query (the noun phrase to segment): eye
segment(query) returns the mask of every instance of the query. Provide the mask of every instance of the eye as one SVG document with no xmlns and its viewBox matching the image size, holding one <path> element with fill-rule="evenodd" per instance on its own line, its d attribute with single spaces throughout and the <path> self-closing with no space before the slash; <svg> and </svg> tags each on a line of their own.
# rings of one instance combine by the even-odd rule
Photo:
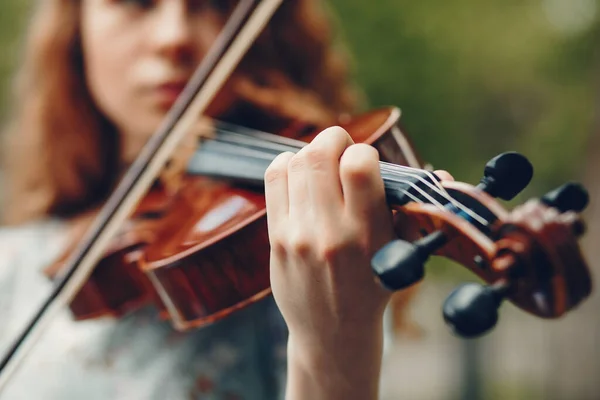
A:
<svg viewBox="0 0 600 400">
<path fill-rule="evenodd" d="M 235 6 L 238 2 L 238 0 L 209 0 L 208 2 L 211 8 L 220 12 L 225 13 L 231 11 Z"/>
<path fill-rule="evenodd" d="M 157 1 L 158 0 L 118 0 L 118 3 L 122 4 L 126 6 L 132 7 L 140 9 L 149 9 L 155 6 Z"/>
<path fill-rule="evenodd" d="M 226 14 L 232 11 L 239 2 L 239 0 L 189 0 L 189 5 L 191 10 L 200 11 L 214 11 L 220 14 Z"/>
</svg>

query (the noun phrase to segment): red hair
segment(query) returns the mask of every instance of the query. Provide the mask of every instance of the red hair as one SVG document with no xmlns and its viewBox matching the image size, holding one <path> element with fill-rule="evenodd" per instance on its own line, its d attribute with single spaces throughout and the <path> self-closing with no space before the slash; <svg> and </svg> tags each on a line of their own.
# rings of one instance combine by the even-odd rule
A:
<svg viewBox="0 0 600 400">
<path fill-rule="evenodd" d="M 48 216 L 68 217 L 77 215 L 99 204 L 111 190 L 119 174 L 118 132 L 97 108 L 86 86 L 79 31 L 80 15 L 80 0 L 44 0 L 40 5 L 31 23 L 16 88 L 17 101 L 10 127 L 7 160 L 8 205 L 4 207 L 6 223 L 15 223 Z M 238 86 L 240 97 L 248 107 L 231 110 L 226 117 L 234 120 L 238 115 L 277 115 L 288 118 L 312 118 L 327 123 L 334 123 L 337 115 L 355 110 L 357 102 L 356 94 L 348 81 L 345 60 L 340 53 L 334 51 L 327 16 L 316 0 L 284 1 L 265 31 L 240 65 L 240 69 L 250 80 Z M 269 89 L 259 96 L 252 85 Z M 286 107 L 286 104 L 299 105 L 304 107 Z M 287 101 L 281 101 L 281 96 L 287 96 Z"/>
</svg>

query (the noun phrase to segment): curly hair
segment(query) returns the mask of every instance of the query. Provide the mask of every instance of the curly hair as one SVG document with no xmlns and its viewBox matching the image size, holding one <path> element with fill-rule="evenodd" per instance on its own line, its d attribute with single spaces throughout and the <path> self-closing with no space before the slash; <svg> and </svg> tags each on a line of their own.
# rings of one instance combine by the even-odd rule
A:
<svg viewBox="0 0 600 400">
<path fill-rule="evenodd" d="M 38 7 L 33 17 L 25 45 L 24 59 L 18 71 L 15 109 L 8 128 L 7 179 L 7 204 L 4 223 L 19 223 L 38 218 L 75 216 L 99 204 L 111 191 L 119 176 L 118 137 L 116 129 L 97 108 L 86 86 L 79 29 L 81 0 L 44 0 Z M 250 116 L 255 120 L 268 123 L 272 116 L 290 119 L 302 119 L 320 123 L 334 123 L 341 114 L 355 112 L 359 102 L 359 94 L 348 80 L 347 61 L 344 51 L 335 48 L 327 12 L 318 0 L 284 1 L 257 41 L 238 67 L 249 79 L 237 85 L 237 93 L 245 107 L 237 107 L 221 117 L 234 121 Z"/>
</svg>

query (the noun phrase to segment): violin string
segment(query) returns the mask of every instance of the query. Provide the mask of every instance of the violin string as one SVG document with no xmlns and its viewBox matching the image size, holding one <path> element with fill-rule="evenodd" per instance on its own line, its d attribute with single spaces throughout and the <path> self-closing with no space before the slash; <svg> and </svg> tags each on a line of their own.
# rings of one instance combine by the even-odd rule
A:
<svg viewBox="0 0 600 400">
<path fill-rule="evenodd" d="M 234 144 L 239 140 L 251 145 L 256 146 L 257 142 L 248 140 L 248 136 L 256 138 L 260 140 L 259 142 L 264 145 L 273 150 L 281 148 L 284 151 L 289 151 L 296 152 L 308 144 L 306 142 L 277 135 L 245 127 L 239 127 L 236 125 L 220 121 L 216 121 L 215 123 L 218 140 L 228 141 Z M 402 165 L 381 161 L 380 164 L 391 169 L 406 170 L 425 173 L 435 182 L 438 183 L 437 179 L 434 178 L 430 171 Z M 439 185 L 440 190 L 445 191 L 444 187 Z M 280 145 L 283 147 L 277 148 L 272 145 Z M 228 137 L 234 137 L 239 139 L 231 139 Z"/>
<path fill-rule="evenodd" d="M 410 193 L 406 189 L 402 189 L 402 190 L 406 196 L 411 198 L 411 200 L 417 203 L 421 203 L 422 205 L 423 201 L 422 200 L 415 196 Z"/>
<path fill-rule="evenodd" d="M 284 151 L 296 152 L 308 143 L 302 141 L 280 136 L 246 127 L 242 127 L 221 121 L 215 121 L 215 127 L 216 137 L 211 140 L 230 144 L 237 155 L 245 155 L 271 161 L 278 154 Z M 435 178 L 432 172 L 422 169 L 380 161 L 380 167 L 382 172 L 387 172 L 399 174 L 415 178 L 450 203 L 483 225 L 490 225 L 487 220 L 449 195 L 438 179 Z M 261 149 L 260 150 L 242 149 L 247 154 L 238 154 L 241 151 L 240 144 L 249 146 Z M 432 181 L 430 182 L 421 176 L 423 173 Z M 405 182 L 397 179 L 396 182 L 406 183 L 410 184 L 409 180 Z M 266 149 L 273 157 L 263 153 Z M 391 180 L 390 175 L 386 179 Z M 251 137 L 258 140 L 248 139 Z M 435 202 L 437 206 L 441 203 Z M 432 197 L 427 196 L 429 200 Z"/>
<path fill-rule="evenodd" d="M 275 150 L 296 152 L 307 144 L 306 142 L 288 138 L 244 127 L 244 128 L 236 128 L 236 125 L 218 121 L 217 124 L 217 132 L 221 140 L 228 141 L 227 135 L 236 136 L 239 141 L 251 145 L 256 145 L 256 141 L 249 140 L 247 136 L 252 136 L 256 138 L 264 140 L 264 146 Z M 415 168 L 381 161 L 380 164 L 382 169 L 401 170 L 406 171 L 406 170 L 424 173 L 435 183 L 439 190 L 448 195 L 445 189 L 437 180 L 430 171 Z M 234 143 L 238 141 L 232 139 L 231 142 Z M 237 129 L 241 132 L 235 132 Z M 279 145 L 282 147 L 274 147 Z M 452 200 L 450 197 L 448 200 Z"/>
<path fill-rule="evenodd" d="M 263 166 L 265 169 L 272 160 L 277 153 L 270 154 L 252 149 L 247 148 L 243 148 L 227 142 L 219 143 L 219 151 L 222 155 L 227 153 L 232 156 L 241 157 L 247 157 L 255 160 L 264 161 Z M 396 176 L 390 174 L 389 172 L 383 171 L 383 177 L 389 182 L 401 183 L 407 184 L 413 188 L 429 201 L 441 209 L 445 208 L 442 204 L 436 200 L 420 187 L 420 186 L 409 180 L 400 179 Z M 203 146 L 210 146 L 217 143 L 214 138 L 205 142 Z M 422 181 L 426 184 L 434 189 L 436 188 L 425 180 Z"/>
<path fill-rule="evenodd" d="M 431 181 L 442 190 L 437 190 L 437 192 L 440 196 L 444 197 L 447 201 L 484 226 L 488 226 L 490 222 L 478 214 L 473 210 L 467 207 L 453 197 L 449 195 L 445 188 L 444 188 L 434 176 L 432 172 L 425 170 L 420 170 L 416 168 L 401 168 L 404 166 L 383 162 L 379 163 L 391 170 L 396 174 L 408 175 L 420 181 L 431 188 L 434 192 L 436 190 Z M 407 169 L 424 173 L 430 178 L 430 181 L 424 179 L 418 174 L 404 172 L 405 169 Z M 386 169 L 383 167 L 382 171 Z"/>
<path fill-rule="evenodd" d="M 278 154 L 287 151 L 296 152 L 302 148 L 294 144 L 286 143 L 280 143 L 269 141 L 256 137 L 256 138 L 240 133 L 223 130 L 217 130 L 217 136 L 212 140 L 217 140 L 225 143 L 229 143 L 239 145 L 241 144 L 250 147 L 259 147 L 264 150 L 268 150 L 273 152 L 273 154 Z"/>
<path fill-rule="evenodd" d="M 235 132 L 236 126 L 232 124 L 224 123 L 218 120 L 217 137 L 212 139 L 221 142 L 232 144 L 237 152 L 239 149 L 239 145 L 242 141 L 251 146 L 259 148 L 262 150 L 272 150 L 273 158 L 282 151 L 289 151 L 296 152 L 308 143 L 297 140 L 284 137 L 244 127 Z M 387 170 L 397 174 L 407 175 L 415 178 L 427 186 L 454 206 L 461 210 L 484 226 L 490 224 L 487 220 L 449 195 L 445 189 L 433 175 L 430 171 L 384 162 L 380 162 L 382 172 Z M 436 187 L 426 180 L 422 178 L 419 174 L 407 174 L 407 171 L 424 173 L 435 183 Z M 247 136 L 251 136 L 258 140 L 249 140 Z M 398 182 L 409 183 L 409 181 L 403 181 L 395 180 Z M 283 145 L 283 147 L 273 147 L 273 145 Z M 262 155 L 260 158 L 265 159 Z"/>
<path fill-rule="evenodd" d="M 387 179 L 393 182 L 405 183 L 409 185 L 418 192 L 432 204 L 436 206 L 439 210 L 444 210 L 444 206 L 436 200 L 420 187 L 420 186 L 409 180 L 407 181 L 403 181 L 400 179 L 393 177 L 388 177 Z M 410 194 L 408 190 L 400 188 L 403 192 L 414 200 L 414 197 Z M 421 202 L 423 201 L 418 201 Z"/>
<path fill-rule="evenodd" d="M 285 145 L 298 149 L 304 147 L 307 143 L 303 141 L 274 134 L 247 127 L 244 127 L 218 120 L 213 120 L 215 123 L 215 131 L 220 132 L 225 132 L 245 136 L 249 136 L 264 140 L 264 141 L 274 143 Z"/>
<path fill-rule="evenodd" d="M 246 151 L 249 147 L 240 147 L 239 144 L 246 144 L 251 147 L 259 148 L 261 153 L 265 152 L 261 150 L 274 150 L 269 154 L 277 155 L 283 151 L 290 151 L 295 153 L 301 149 L 307 143 L 298 141 L 296 141 L 302 145 L 295 146 L 288 144 L 274 143 L 270 141 L 266 142 L 251 140 L 243 134 L 235 132 L 218 130 L 217 137 L 206 140 L 206 143 L 214 142 L 218 142 L 231 145 L 234 150 Z M 427 171 L 409 167 L 384 162 L 380 162 L 381 169 L 384 171 L 394 172 L 396 170 L 401 171 L 408 170 L 417 172 L 427 172 Z M 437 183 L 437 180 L 429 172 L 428 175 L 432 180 L 432 181 Z M 234 135 L 238 135 L 240 139 L 232 139 Z M 267 157 L 259 156 L 259 158 L 269 158 Z M 441 185 L 440 189 L 444 189 Z"/>
<path fill-rule="evenodd" d="M 255 145 L 255 141 L 248 141 L 247 135 L 261 140 L 261 142 L 266 142 L 265 146 L 282 145 L 282 151 L 289 151 L 296 152 L 307 144 L 306 142 L 269 133 L 246 127 L 242 127 L 237 125 L 218 120 L 214 120 L 216 129 L 219 135 L 228 134 L 235 135 L 251 145 Z M 449 201 L 459 208 L 463 209 L 466 213 L 470 213 L 469 209 L 458 202 L 448 194 L 446 190 L 430 171 L 381 161 L 380 163 L 382 170 L 387 169 L 401 171 L 412 171 L 425 173 L 438 188 L 441 196 L 445 197 Z M 417 173 L 417 177 L 420 178 Z"/>
<path fill-rule="evenodd" d="M 308 143 L 296 140 L 282 137 L 264 132 L 254 131 L 248 128 L 243 128 L 248 134 L 232 131 L 233 125 L 224 123 L 223 126 L 228 126 L 227 130 L 219 127 L 218 136 L 215 140 L 238 144 L 245 143 L 251 146 L 256 146 L 256 141 L 250 141 L 247 136 L 251 135 L 257 138 L 265 139 L 267 141 L 262 148 L 283 151 L 289 151 L 296 152 Z M 425 173 L 438 188 L 441 196 L 445 196 L 448 201 L 453 201 L 444 188 L 433 175 L 432 173 L 428 171 L 401 165 L 384 162 L 380 162 L 381 170 L 393 172 L 396 171 L 411 171 Z M 236 140 L 231 140 L 227 137 L 235 135 L 242 139 Z M 425 183 L 427 182 L 417 174 L 411 175 Z M 283 139 L 281 142 L 277 139 Z M 264 142 L 258 141 L 262 144 Z M 275 147 L 278 145 L 282 147 Z M 276 155 L 277 153 L 272 153 Z"/>
<path fill-rule="evenodd" d="M 233 156 L 238 156 L 252 158 L 265 161 L 269 163 L 273 161 L 274 157 L 279 153 L 271 153 L 254 149 L 247 147 L 241 147 L 232 143 L 227 142 L 223 142 L 217 139 L 210 139 L 212 140 L 205 141 L 203 145 L 206 150 L 211 150 L 214 146 L 216 151 Z"/>
<path fill-rule="evenodd" d="M 485 226 L 489 225 L 489 222 L 485 218 L 481 216 L 471 209 L 465 206 L 461 203 L 448 194 L 447 196 L 444 196 L 441 192 L 437 191 L 439 195 L 444 197 L 448 202 L 461 210 L 477 221 L 479 223 Z M 408 175 L 415 178 L 419 180 L 429 187 L 435 192 L 435 186 L 429 181 L 424 179 L 417 174 L 410 174 L 406 172 L 402 171 L 394 171 L 395 174 Z M 432 175 L 431 178 L 432 180 L 437 183 L 437 181 Z M 448 193 L 444 189 L 444 193 Z"/>
</svg>

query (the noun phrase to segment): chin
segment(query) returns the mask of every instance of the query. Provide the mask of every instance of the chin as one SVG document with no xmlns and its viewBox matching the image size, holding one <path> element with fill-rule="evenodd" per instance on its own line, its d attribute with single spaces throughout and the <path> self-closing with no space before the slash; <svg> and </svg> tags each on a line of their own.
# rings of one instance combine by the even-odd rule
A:
<svg viewBox="0 0 600 400">
<path fill-rule="evenodd" d="M 130 124 L 124 124 L 125 128 L 120 130 L 126 142 L 143 143 L 155 133 L 164 119 L 166 113 L 162 113 L 162 115 L 158 115 L 158 113 L 153 113 L 151 114 L 145 114 L 135 118 L 135 120 Z"/>
</svg>

